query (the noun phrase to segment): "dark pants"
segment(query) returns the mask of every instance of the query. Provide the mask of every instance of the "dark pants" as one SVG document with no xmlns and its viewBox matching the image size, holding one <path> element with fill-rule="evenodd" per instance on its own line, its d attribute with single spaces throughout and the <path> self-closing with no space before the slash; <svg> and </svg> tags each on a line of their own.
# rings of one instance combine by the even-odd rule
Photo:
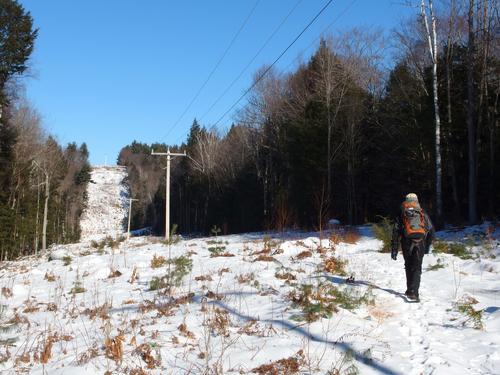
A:
<svg viewBox="0 0 500 375">
<path fill-rule="evenodd" d="M 425 241 L 422 241 L 414 245 L 411 241 L 406 240 L 402 240 L 402 250 L 405 263 L 405 267 L 407 284 L 407 292 L 411 292 L 416 294 L 418 297 L 421 276 L 422 270 L 422 262 L 425 250 Z"/>
</svg>

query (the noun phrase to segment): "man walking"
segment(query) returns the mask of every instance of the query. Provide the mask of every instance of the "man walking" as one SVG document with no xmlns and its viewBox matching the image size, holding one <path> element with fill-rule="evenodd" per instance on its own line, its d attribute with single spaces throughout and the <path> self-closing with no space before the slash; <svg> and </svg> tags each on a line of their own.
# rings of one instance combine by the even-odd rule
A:
<svg viewBox="0 0 500 375">
<path fill-rule="evenodd" d="M 401 204 L 400 212 L 395 221 L 392 237 L 392 245 L 391 258 L 396 261 L 398 251 L 400 244 L 403 254 L 405 265 L 407 288 L 405 294 L 409 300 L 419 302 L 419 290 L 422 267 L 422 262 L 424 254 L 428 254 L 431 245 L 435 235 L 435 231 L 432 222 L 428 216 L 420 206 L 417 195 L 413 193 L 409 193 L 406 197 L 405 201 Z"/>
</svg>

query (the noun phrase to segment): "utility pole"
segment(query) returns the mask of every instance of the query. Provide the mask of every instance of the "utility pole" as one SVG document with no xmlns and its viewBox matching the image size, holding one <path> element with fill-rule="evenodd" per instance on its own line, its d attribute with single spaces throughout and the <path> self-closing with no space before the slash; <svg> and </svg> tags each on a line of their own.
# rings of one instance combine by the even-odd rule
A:
<svg viewBox="0 0 500 375">
<path fill-rule="evenodd" d="M 162 156 L 167 156 L 167 166 L 165 167 L 166 171 L 166 194 L 165 199 L 166 197 L 165 218 L 165 239 L 168 241 L 170 238 L 170 165 L 172 157 L 181 156 L 187 156 L 186 152 L 182 153 L 171 153 L 169 147 L 166 153 L 155 152 L 152 149 L 151 155 Z"/>
<path fill-rule="evenodd" d="M 130 239 L 130 231 L 131 221 L 131 217 L 132 201 L 138 201 L 138 199 L 135 199 L 129 198 L 129 208 L 128 221 L 128 225 L 127 238 Z"/>
</svg>

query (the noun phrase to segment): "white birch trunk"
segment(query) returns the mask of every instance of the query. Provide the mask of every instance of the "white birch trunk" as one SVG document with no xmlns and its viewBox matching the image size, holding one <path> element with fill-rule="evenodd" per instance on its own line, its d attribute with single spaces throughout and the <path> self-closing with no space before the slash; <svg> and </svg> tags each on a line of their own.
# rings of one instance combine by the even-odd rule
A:
<svg viewBox="0 0 500 375">
<path fill-rule="evenodd" d="M 441 129 L 439 109 L 438 90 L 437 61 L 437 43 L 436 20 L 433 8 L 433 0 L 428 0 L 431 23 L 431 28 L 430 30 L 426 9 L 425 0 L 421 0 L 421 15 L 427 34 L 429 51 L 432 62 L 433 94 L 433 98 L 435 118 L 435 154 L 436 190 L 436 213 L 438 224 L 442 218 L 442 172 L 441 149 Z"/>
</svg>

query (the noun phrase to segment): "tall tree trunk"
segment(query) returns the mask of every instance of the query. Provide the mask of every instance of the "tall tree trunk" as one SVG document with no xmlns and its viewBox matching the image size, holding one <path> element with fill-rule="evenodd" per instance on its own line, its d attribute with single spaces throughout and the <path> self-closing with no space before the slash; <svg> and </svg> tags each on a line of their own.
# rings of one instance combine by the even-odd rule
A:
<svg viewBox="0 0 500 375">
<path fill-rule="evenodd" d="M 37 177 L 37 210 L 36 214 L 35 233 L 35 253 L 36 257 L 38 255 L 39 237 L 39 222 L 40 202 L 40 184 L 39 177 Z"/>
<path fill-rule="evenodd" d="M 354 171 L 353 164 L 352 155 L 349 155 L 347 163 L 348 175 L 347 179 L 348 179 L 347 195 L 348 197 L 347 201 L 348 219 L 348 225 L 354 225 L 355 215 L 354 213 L 355 209 L 355 203 L 354 180 Z"/>
<path fill-rule="evenodd" d="M 348 122 L 347 137 L 347 201 L 348 221 L 349 225 L 353 225 L 356 219 L 356 206 L 355 183 L 354 177 L 355 171 L 355 158 L 356 154 L 355 143 L 355 129 L 354 129 L 356 125 L 353 120 Z"/>
<path fill-rule="evenodd" d="M 494 203 L 496 198 L 494 198 L 496 190 L 495 181 L 496 176 L 495 172 L 496 168 L 496 164 L 495 159 L 496 159 L 495 150 L 495 128 L 498 128 L 498 118 L 492 125 L 490 131 L 490 190 L 489 199 L 491 212 L 492 216 L 495 211 Z"/>
<path fill-rule="evenodd" d="M 452 118 L 452 100 L 451 95 L 452 73 L 452 63 L 454 39 L 452 35 L 454 28 L 453 22 L 455 18 L 455 2 L 452 0 L 450 5 L 451 9 L 449 20 L 449 27 L 447 40 L 446 61 L 446 70 L 447 114 L 447 123 L 448 127 L 447 134 L 448 139 L 446 143 L 447 155 L 449 160 L 452 192 L 453 210 L 452 210 L 454 219 L 457 220 L 460 218 L 460 206 L 455 162 L 454 158 L 455 156 L 449 147 L 452 143 L 452 127 L 453 123 Z"/>
<path fill-rule="evenodd" d="M 461 210 L 460 209 L 460 204 L 458 194 L 458 188 L 456 172 L 456 167 L 454 157 L 454 153 L 448 148 L 448 155 L 450 168 L 451 182 L 452 191 L 453 207 L 453 215 L 455 219 L 459 219 Z M 447 112 L 448 134 L 448 140 L 447 144 L 450 145 L 452 142 L 452 123 L 451 92 L 451 69 L 450 65 L 451 63 L 450 58 L 448 58 L 446 70 L 447 82 Z M 447 49 L 451 49 L 450 43 Z M 451 50 L 449 54 L 451 57 Z"/>
<path fill-rule="evenodd" d="M 47 231 L 48 215 L 50 192 L 50 181 L 48 173 L 45 173 L 45 196 L 44 215 L 42 233 L 42 252 L 44 253 L 46 252 L 47 238 Z"/>
<path fill-rule="evenodd" d="M 474 0 L 469 0 L 468 21 L 468 34 L 467 57 L 467 95 L 468 99 L 467 108 L 467 121 L 468 143 L 468 166 L 469 170 L 468 177 L 468 208 L 469 224 L 473 225 L 477 223 L 477 173 L 476 164 L 477 160 L 476 127 L 475 118 L 476 120 L 475 105 L 474 72 L 475 43 L 474 28 Z"/>
<path fill-rule="evenodd" d="M 425 7 L 425 1 L 421 0 L 421 13 L 428 39 L 429 50 L 432 62 L 433 94 L 433 99 L 435 119 L 435 167 L 436 179 L 435 183 L 436 193 L 436 216 L 438 225 L 441 225 L 442 221 L 442 173 L 441 150 L 441 130 L 438 95 L 437 56 L 437 42 L 436 19 L 433 8 L 433 0 L 428 0 L 431 23 L 431 29 L 429 29 L 429 25 L 427 17 L 427 13 Z"/>
<path fill-rule="evenodd" d="M 332 129 L 330 107 L 330 99 L 328 95 L 326 108 L 327 110 L 327 123 L 328 128 L 327 141 L 327 202 L 330 202 L 332 189 L 332 158 L 331 147 Z"/>
<path fill-rule="evenodd" d="M 489 155 L 490 178 L 489 187 L 489 195 L 488 199 L 490 211 L 490 216 L 493 216 L 496 208 L 494 203 L 495 201 L 495 196 L 496 188 L 495 184 L 496 172 L 495 151 L 496 145 L 495 141 L 496 135 L 496 128 L 498 128 L 498 114 L 497 109 L 499 96 L 498 91 L 495 97 L 495 103 L 493 108 L 493 114 L 490 114 L 490 124 L 489 122 L 490 130 L 489 128 L 490 135 L 489 146 L 490 150 Z"/>
</svg>

